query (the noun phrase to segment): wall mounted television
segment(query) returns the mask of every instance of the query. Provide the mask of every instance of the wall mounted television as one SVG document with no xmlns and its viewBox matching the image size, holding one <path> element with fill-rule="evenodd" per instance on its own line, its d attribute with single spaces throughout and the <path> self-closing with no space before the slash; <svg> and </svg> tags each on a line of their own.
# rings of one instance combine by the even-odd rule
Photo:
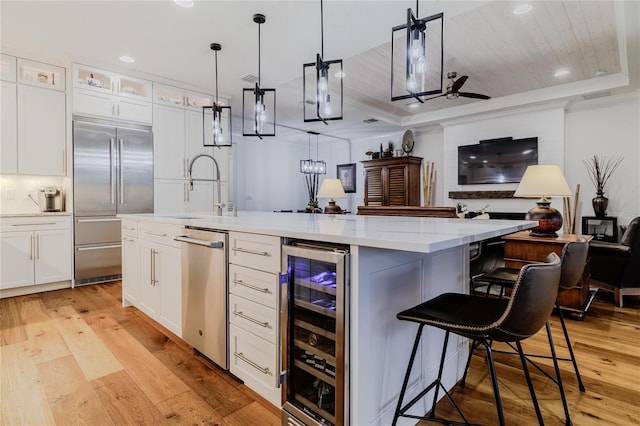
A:
<svg viewBox="0 0 640 426">
<path fill-rule="evenodd" d="M 515 139 L 509 137 L 496 139 L 482 140 L 477 144 L 458 146 L 458 185 L 485 184 L 519 183 L 527 167 L 538 163 L 538 137 Z"/>
</svg>

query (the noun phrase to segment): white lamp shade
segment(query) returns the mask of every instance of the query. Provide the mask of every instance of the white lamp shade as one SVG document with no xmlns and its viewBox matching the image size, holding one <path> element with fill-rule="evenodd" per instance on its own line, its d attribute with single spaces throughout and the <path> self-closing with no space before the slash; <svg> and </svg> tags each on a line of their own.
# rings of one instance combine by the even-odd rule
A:
<svg viewBox="0 0 640 426">
<path fill-rule="evenodd" d="M 549 196 L 571 196 L 572 193 L 566 180 L 559 166 L 555 165 L 533 165 L 528 166 L 515 192 L 514 197 L 530 197 L 535 198 Z"/>
<path fill-rule="evenodd" d="M 323 180 L 318 192 L 317 197 L 319 198 L 342 199 L 346 198 L 346 193 L 345 195 L 344 189 L 339 179 L 333 179 L 327 178 Z"/>
</svg>

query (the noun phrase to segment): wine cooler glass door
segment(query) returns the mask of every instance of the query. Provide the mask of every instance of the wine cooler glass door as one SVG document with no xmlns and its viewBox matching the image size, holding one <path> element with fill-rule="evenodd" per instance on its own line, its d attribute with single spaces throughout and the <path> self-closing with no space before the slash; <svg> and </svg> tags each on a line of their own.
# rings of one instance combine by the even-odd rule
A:
<svg viewBox="0 0 640 426">
<path fill-rule="evenodd" d="M 283 389 L 285 404 L 285 410 L 307 422 L 311 421 L 320 424 L 344 424 L 345 368 L 345 275 L 347 253 L 343 250 L 320 250 L 286 246 L 287 288 L 283 295 L 287 300 L 285 311 L 286 322 L 283 322 L 283 353 L 283 361 L 287 376 Z"/>
</svg>

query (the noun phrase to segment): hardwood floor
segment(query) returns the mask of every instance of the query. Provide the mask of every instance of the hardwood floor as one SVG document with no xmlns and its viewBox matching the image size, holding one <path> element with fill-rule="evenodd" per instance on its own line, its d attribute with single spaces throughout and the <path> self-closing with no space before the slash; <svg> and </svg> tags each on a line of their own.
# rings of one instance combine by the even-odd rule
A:
<svg viewBox="0 0 640 426">
<path fill-rule="evenodd" d="M 223 371 L 194 355 L 189 346 L 134 308 L 121 308 L 121 283 L 113 283 L 75 288 L 0 300 L 0 425 L 141 424 L 280 425 L 280 411 Z M 587 392 L 579 392 L 571 363 L 561 362 L 567 396 L 574 425 L 632 425 L 640 422 L 640 299 L 629 298 L 626 308 L 615 308 L 611 299 L 595 300 L 584 321 L 566 321 Z M 497 354 L 496 361 L 507 424 L 526 425 L 535 424 L 535 416 L 517 357 Z M 490 382 L 482 355 L 479 351 L 474 355 L 466 388 L 455 387 L 453 395 L 470 421 L 487 425 L 497 423 Z M 531 371 L 546 425 L 564 425 L 564 417 L 557 387 L 540 373 Z M 525 350 L 531 353 L 549 353 L 545 334 L 539 334 L 524 342 Z M 562 355 L 567 353 L 556 316 L 552 322 L 556 346 Z M 438 414 L 457 419 L 446 401 L 438 404 Z M 551 362 L 539 362 L 551 373 Z"/>
</svg>

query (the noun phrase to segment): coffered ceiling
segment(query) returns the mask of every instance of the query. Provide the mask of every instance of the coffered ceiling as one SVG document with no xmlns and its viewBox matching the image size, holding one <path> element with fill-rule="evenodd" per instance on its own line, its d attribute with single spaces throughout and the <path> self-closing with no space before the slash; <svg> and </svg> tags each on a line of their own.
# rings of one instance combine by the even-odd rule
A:
<svg viewBox="0 0 640 426">
<path fill-rule="evenodd" d="M 262 47 L 261 86 L 277 88 L 279 136 L 290 135 L 293 129 L 313 130 L 341 138 L 365 137 L 469 114 L 582 95 L 591 96 L 638 88 L 638 1 L 530 1 L 531 11 L 519 16 L 512 11 L 523 1 L 420 1 L 419 8 L 421 17 L 444 11 L 444 88 L 447 71 L 469 76 L 461 91 L 487 94 L 491 100 L 437 98 L 424 103 L 408 100 L 392 102 L 390 98 L 391 28 L 406 21 L 406 8 L 415 8 L 415 1 L 365 1 L 325 0 L 324 5 L 324 46 L 326 59 L 344 59 L 345 119 L 328 124 L 302 122 L 302 64 L 313 61 L 320 48 L 320 1 L 195 1 L 193 8 L 181 8 L 171 1 L 4 1 L 0 2 L 2 48 L 4 52 L 83 62 L 157 79 L 168 83 L 181 82 L 212 92 L 214 87 L 213 54 L 209 49 L 210 42 L 222 43 L 223 48 L 218 56 L 220 93 L 230 98 L 235 115 L 241 115 L 242 87 L 251 87 L 241 78 L 257 74 L 257 25 L 251 21 L 253 13 L 264 13 L 268 21 L 261 26 Z M 125 54 L 135 57 L 135 64 L 120 64 L 118 57 Z M 553 73 L 565 68 L 569 73 L 557 78 Z M 367 124 L 362 121 L 372 118 L 379 121 Z"/>
</svg>

